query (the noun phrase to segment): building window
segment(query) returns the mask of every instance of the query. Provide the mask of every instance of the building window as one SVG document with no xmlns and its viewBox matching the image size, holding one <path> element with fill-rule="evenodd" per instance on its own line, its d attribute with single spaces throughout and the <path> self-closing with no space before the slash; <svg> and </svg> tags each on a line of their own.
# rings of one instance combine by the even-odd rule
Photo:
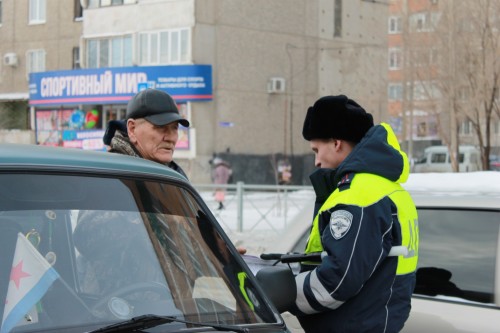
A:
<svg viewBox="0 0 500 333">
<path fill-rule="evenodd" d="M 401 17 L 393 16 L 391 17 L 389 17 L 389 34 L 394 34 L 401 33 L 402 29 Z"/>
<path fill-rule="evenodd" d="M 75 69 L 79 69 L 81 68 L 80 59 L 80 48 L 78 47 L 74 47 L 72 50 L 72 68 Z"/>
<path fill-rule="evenodd" d="M 388 96 L 389 100 L 402 100 L 403 98 L 403 85 L 400 83 L 390 83 L 388 87 Z"/>
<path fill-rule="evenodd" d="M 390 48 L 389 51 L 389 70 L 396 70 L 401 68 L 402 62 L 402 52 L 400 48 Z"/>
<path fill-rule="evenodd" d="M 438 100 L 442 98 L 441 92 L 438 85 L 435 81 L 414 81 L 412 85 L 408 81 L 408 94 L 410 93 L 411 86 L 414 86 L 412 92 L 413 94 L 412 99 L 419 101 L 434 100 Z M 409 94 L 406 99 L 410 99 Z"/>
<path fill-rule="evenodd" d="M 473 123 L 467 120 L 465 121 L 463 121 L 460 125 L 459 133 L 462 135 L 471 135 L 472 133 Z"/>
<path fill-rule="evenodd" d="M 500 134 L 500 120 L 496 120 L 498 121 L 494 122 L 494 133 L 496 134 Z"/>
<path fill-rule="evenodd" d="M 80 0 L 74 0 L 74 18 L 77 19 L 81 19 L 83 16 L 83 8 L 81 4 Z"/>
<path fill-rule="evenodd" d="M 37 50 L 28 50 L 26 56 L 26 65 L 27 77 L 28 75 L 28 78 L 30 73 L 39 72 L 44 72 L 45 70 L 45 60 L 46 54 L 45 50 L 41 49 Z"/>
<path fill-rule="evenodd" d="M 133 4 L 137 2 L 137 0 L 100 0 L 100 5 L 101 7 L 110 6 L 120 5 L 127 4 Z"/>
<path fill-rule="evenodd" d="M 46 21 L 46 0 L 29 0 L 29 22 L 30 24 L 34 24 L 45 23 Z"/>
<path fill-rule="evenodd" d="M 428 31 L 428 26 L 430 22 L 429 15 L 429 13 L 415 13 L 410 16 L 410 23 L 411 31 L 417 32 Z"/>
<path fill-rule="evenodd" d="M 422 12 L 418 13 L 411 14 L 409 19 L 410 21 L 410 30 L 413 32 L 425 32 L 434 31 L 434 27 L 438 25 L 441 17 L 441 13 L 437 12 Z"/>
<path fill-rule="evenodd" d="M 188 27 L 187 28 L 173 30 L 143 33 L 139 34 L 139 61 L 141 65 L 173 64 L 180 63 L 188 63 L 190 59 L 190 35 Z"/>
<path fill-rule="evenodd" d="M 421 122 L 417 123 L 417 137 L 424 137 L 428 136 L 427 131 L 427 123 L 423 121 L 424 122 Z"/>
<path fill-rule="evenodd" d="M 117 67 L 133 66 L 133 61 L 132 56 L 133 52 L 132 45 L 132 39 L 131 35 L 110 38 L 92 39 L 87 40 L 87 67 L 90 68 Z"/>
<path fill-rule="evenodd" d="M 469 87 L 467 87 L 461 86 L 463 87 L 459 87 L 457 93 L 457 97 L 459 101 L 465 101 L 469 100 L 470 96 L 470 91 Z"/>
<path fill-rule="evenodd" d="M 342 35 L 342 0 L 335 0 L 334 5 L 334 31 L 333 36 L 336 37 L 341 37 Z"/>
</svg>

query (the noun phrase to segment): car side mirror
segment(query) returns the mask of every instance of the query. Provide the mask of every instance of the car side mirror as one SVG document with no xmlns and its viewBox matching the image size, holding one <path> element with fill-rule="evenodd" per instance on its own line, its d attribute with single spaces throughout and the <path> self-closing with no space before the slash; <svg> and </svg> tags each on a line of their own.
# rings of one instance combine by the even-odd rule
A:
<svg viewBox="0 0 500 333">
<path fill-rule="evenodd" d="M 295 277 L 291 269 L 286 266 L 274 266 L 270 267 L 266 267 L 261 269 L 257 272 L 256 277 L 261 287 L 279 312 L 281 313 L 290 309 L 295 302 L 297 294 Z"/>
</svg>

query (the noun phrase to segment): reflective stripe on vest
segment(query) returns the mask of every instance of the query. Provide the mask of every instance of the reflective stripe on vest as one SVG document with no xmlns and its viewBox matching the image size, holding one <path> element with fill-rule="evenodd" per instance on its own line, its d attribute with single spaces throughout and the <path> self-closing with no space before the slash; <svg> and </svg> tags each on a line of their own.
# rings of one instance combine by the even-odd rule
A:
<svg viewBox="0 0 500 333">
<path fill-rule="evenodd" d="M 350 188 L 343 191 L 336 190 L 332 193 L 319 210 L 315 217 L 305 252 L 308 253 L 323 251 L 318 221 L 321 213 L 340 204 L 353 205 L 361 207 L 366 207 L 376 203 L 387 196 L 393 201 L 397 208 L 398 220 L 400 224 L 402 235 L 402 245 L 408 249 L 407 255 L 398 255 L 397 275 L 407 274 L 415 271 L 418 259 L 418 226 L 417 213 L 413 201 L 407 191 L 399 184 L 373 174 L 361 173 L 354 175 Z"/>
<path fill-rule="evenodd" d="M 254 306 L 252 302 L 249 297 L 245 288 L 245 285 L 247 277 L 246 273 L 242 272 L 238 272 L 237 276 L 239 283 L 239 288 L 247 304 L 248 304 L 252 311 L 254 311 Z"/>
</svg>

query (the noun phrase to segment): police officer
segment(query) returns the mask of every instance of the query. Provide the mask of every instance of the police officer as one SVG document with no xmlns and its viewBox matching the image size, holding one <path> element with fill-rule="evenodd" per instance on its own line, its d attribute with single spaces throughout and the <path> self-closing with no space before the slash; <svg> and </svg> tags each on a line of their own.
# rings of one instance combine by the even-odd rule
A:
<svg viewBox="0 0 500 333">
<path fill-rule="evenodd" d="M 395 135 L 389 125 L 384 123 L 374 126 L 373 117 L 354 101 L 343 95 L 322 97 L 308 110 L 303 127 L 303 137 L 308 141 L 315 155 L 315 164 L 319 169 L 310 176 L 317 196 L 314 219 L 306 252 L 324 252 L 322 262 L 296 275 L 297 297 L 293 312 L 306 332 L 400 332 L 410 313 L 411 297 L 415 284 L 418 253 L 418 235 L 417 212 L 411 197 L 400 184 L 406 181 L 409 174 L 409 163 L 406 155 L 400 148 Z"/>
</svg>

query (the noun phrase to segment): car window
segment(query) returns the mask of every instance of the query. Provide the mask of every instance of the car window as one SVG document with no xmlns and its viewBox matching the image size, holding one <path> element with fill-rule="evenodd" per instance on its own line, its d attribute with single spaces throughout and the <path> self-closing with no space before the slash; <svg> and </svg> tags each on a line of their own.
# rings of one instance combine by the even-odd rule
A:
<svg viewBox="0 0 500 333">
<path fill-rule="evenodd" d="M 439 295 L 463 298 L 472 301 L 487 303 L 493 303 L 495 267 L 499 226 L 499 211 L 486 211 L 459 209 L 441 209 L 419 208 L 419 227 L 420 233 L 419 260 L 417 274 L 417 285 L 414 293 L 433 296 Z"/>
<path fill-rule="evenodd" d="M 460 164 L 464 163 L 465 158 L 465 154 L 463 153 L 459 153 L 458 157 L 458 161 Z M 447 163 L 451 163 L 451 156 L 448 155 L 447 162 Z"/>
<path fill-rule="evenodd" d="M 431 156 L 431 163 L 446 163 L 446 158 L 447 154 L 445 153 L 433 153 Z"/>
<path fill-rule="evenodd" d="M 416 161 L 415 160 L 415 164 L 422 164 L 427 163 L 427 157 L 425 157 L 427 156 L 423 157 L 420 159 Z"/>
<path fill-rule="evenodd" d="M 161 182 L 128 178 L 123 179 L 87 176 L 48 174 L 0 174 L 0 300 L 0 312 L 10 312 L 12 305 L 24 297 L 20 290 L 29 291 L 31 280 L 40 292 L 40 301 L 34 306 L 23 310 L 30 313 L 15 325 L 19 332 L 43 328 L 63 328 L 72 325 L 97 325 L 151 313 L 172 316 L 198 322 L 210 322 L 222 324 L 240 324 L 276 322 L 276 318 L 248 278 L 236 255 L 231 252 L 229 241 L 210 217 L 200 199 L 187 189 L 174 182 Z M 37 284 L 35 278 L 39 278 L 43 284 Z"/>
<path fill-rule="evenodd" d="M 415 294 L 434 296 L 458 297 L 471 301 L 486 303 L 493 303 L 496 255 L 500 218 L 499 211 L 487 211 L 459 209 L 458 210 L 442 209 L 418 208 L 420 233 L 419 256 Z M 310 230 L 306 230 L 292 249 L 292 252 L 303 252 Z"/>
</svg>

